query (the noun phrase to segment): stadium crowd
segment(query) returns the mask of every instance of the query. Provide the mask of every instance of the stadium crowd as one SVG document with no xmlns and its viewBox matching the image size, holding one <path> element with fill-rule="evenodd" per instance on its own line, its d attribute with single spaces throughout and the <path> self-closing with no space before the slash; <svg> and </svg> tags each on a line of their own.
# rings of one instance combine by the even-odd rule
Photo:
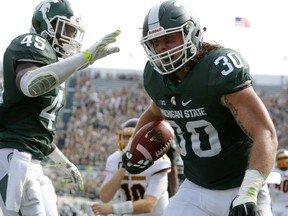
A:
<svg viewBox="0 0 288 216">
<path fill-rule="evenodd" d="M 78 191 L 74 189 L 73 185 L 58 181 L 60 173 L 57 173 L 56 169 L 50 168 L 46 169 L 52 179 L 55 179 L 54 183 L 58 196 L 65 196 L 84 197 L 90 200 L 97 200 L 99 194 L 98 190 L 105 176 L 104 169 L 107 156 L 111 154 L 117 147 L 117 132 L 120 124 L 127 119 L 131 118 L 138 117 L 149 104 L 150 102 L 142 85 L 141 75 L 119 75 L 117 76 L 109 74 L 105 76 L 106 81 L 105 85 L 109 85 L 109 80 L 115 79 L 120 81 L 126 79 L 133 80 L 139 84 L 135 85 L 129 85 L 116 89 L 111 88 L 109 91 L 99 91 L 94 83 L 95 79 L 99 79 L 101 75 L 93 76 L 89 73 L 79 73 L 78 77 L 74 77 L 75 81 L 75 90 L 70 99 L 71 103 L 66 107 L 66 111 L 69 110 L 69 117 L 63 118 L 59 126 L 56 142 L 58 146 L 71 161 L 78 166 L 85 182 L 85 191 Z M 279 141 L 279 148 L 288 148 L 288 136 L 286 132 L 288 129 L 288 106 L 287 90 L 281 92 L 267 93 L 263 90 L 257 92 L 267 107 L 275 124 L 277 130 Z"/>
</svg>

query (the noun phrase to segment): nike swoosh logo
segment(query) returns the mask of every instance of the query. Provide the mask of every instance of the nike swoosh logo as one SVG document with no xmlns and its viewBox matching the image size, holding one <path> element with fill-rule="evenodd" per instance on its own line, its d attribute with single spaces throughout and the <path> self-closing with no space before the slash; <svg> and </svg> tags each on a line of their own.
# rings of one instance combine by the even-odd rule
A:
<svg viewBox="0 0 288 216">
<path fill-rule="evenodd" d="M 184 106 L 184 107 L 188 105 L 192 100 L 190 100 L 186 102 L 182 101 L 182 106 Z"/>
</svg>

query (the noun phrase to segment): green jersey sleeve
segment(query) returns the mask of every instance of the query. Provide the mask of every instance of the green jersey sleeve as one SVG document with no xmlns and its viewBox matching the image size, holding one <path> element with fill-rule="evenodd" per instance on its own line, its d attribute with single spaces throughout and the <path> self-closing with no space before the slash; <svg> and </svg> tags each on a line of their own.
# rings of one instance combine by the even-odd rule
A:
<svg viewBox="0 0 288 216">
<path fill-rule="evenodd" d="M 209 71 L 207 75 L 209 77 L 208 84 L 209 88 L 209 92 L 214 95 L 218 95 L 222 96 L 222 95 L 231 93 L 249 87 L 252 83 L 252 79 L 249 72 L 249 66 L 239 53 L 234 50 L 226 48 L 221 48 L 213 51 L 206 56 L 205 61 L 210 62 L 208 70 Z"/>
</svg>

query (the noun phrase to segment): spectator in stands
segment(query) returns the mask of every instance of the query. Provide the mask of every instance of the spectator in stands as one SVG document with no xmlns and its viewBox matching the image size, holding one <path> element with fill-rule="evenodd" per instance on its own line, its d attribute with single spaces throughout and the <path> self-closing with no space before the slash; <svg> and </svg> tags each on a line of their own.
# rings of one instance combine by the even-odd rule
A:
<svg viewBox="0 0 288 216">
<path fill-rule="evenodd" d="M 118 150 L 108 157 L 106 165 L 106 169 L 107 175 L 100 190 L 100 198 L 103 203 L 93 203 L 92 208 L 93 212 L 98 215 L 114 214 L 118 215 L 127 214 L 162 216 L 164 208 L 167 206 L 169 197 L 167 189 L 168 185 L 168 173 L 172 167 L 169 159 L 166 155 L 155 162 L 150 168 L 139 174 L 135 175 L 130 174 L 121 166 L 122 164 L 121 160 L 123 150 L 126 146 L 134 130 L 138 119 L 133 118 L 124 122 L 119 131 L 118 140 Z M 110 201 L 114 199 L 118 194 L 121 200 L 117 200 L 112 204 Z"/>
</svg>

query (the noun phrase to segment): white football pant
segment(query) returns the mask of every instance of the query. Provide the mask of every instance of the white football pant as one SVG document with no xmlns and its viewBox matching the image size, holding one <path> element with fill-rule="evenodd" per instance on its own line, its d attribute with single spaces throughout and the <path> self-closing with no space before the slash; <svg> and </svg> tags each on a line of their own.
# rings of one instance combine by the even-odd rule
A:
<svg viewBox="0 0 288 216">
<path fill-rule="evenodd" d="M 48 177 L 44 175 L 40 161 L 35 160 L 31 160 L 27 165 L 27 171 L 24 179 L 23 180 L 23 186 L 19 191 L 19 196 L 23 195 L 21 199 L 20 212 L 11 211 L 6 209 L 6 203 L 7 193 L 9 193 L 9 190 L 7 190 L 9 174 L 8 175 L 9 166 L 12 164 L 10 159 L 13 158 L 13 149 L 0 149 L 0 206 L 2 211 L 5 216 L 16 216 L 20 215 L 25 216 L 58 216 L 56 201 L 56 196 L 54 188 L 51 181 Z M 10 173 L 12 169 L 15 173 L 14 172 L 12 176 L 16 174 L 20 171 L 10 166 Z M 15 184 L 17 183 L 15 180 Z"/>
<path fill-rule="evenodd" d="M 189 215 L 202 216 L 228 216 L 231 202 L 235 197 L 239 190 L 239 188 L 235 188 L 227 190 L 210 190 L 197 185 L 186 179 L 184 180 L 176 194 L 171 198 L 169 203 L 164 212 L 164 216 L 185 216 Z M 270 196 L 268 190 L 267 183 L 260 190 L 258 195 L 258 199 L 257 208 L 261 216 L 273 216 L 271 210 L 271 203 Z"/>
</svg>

